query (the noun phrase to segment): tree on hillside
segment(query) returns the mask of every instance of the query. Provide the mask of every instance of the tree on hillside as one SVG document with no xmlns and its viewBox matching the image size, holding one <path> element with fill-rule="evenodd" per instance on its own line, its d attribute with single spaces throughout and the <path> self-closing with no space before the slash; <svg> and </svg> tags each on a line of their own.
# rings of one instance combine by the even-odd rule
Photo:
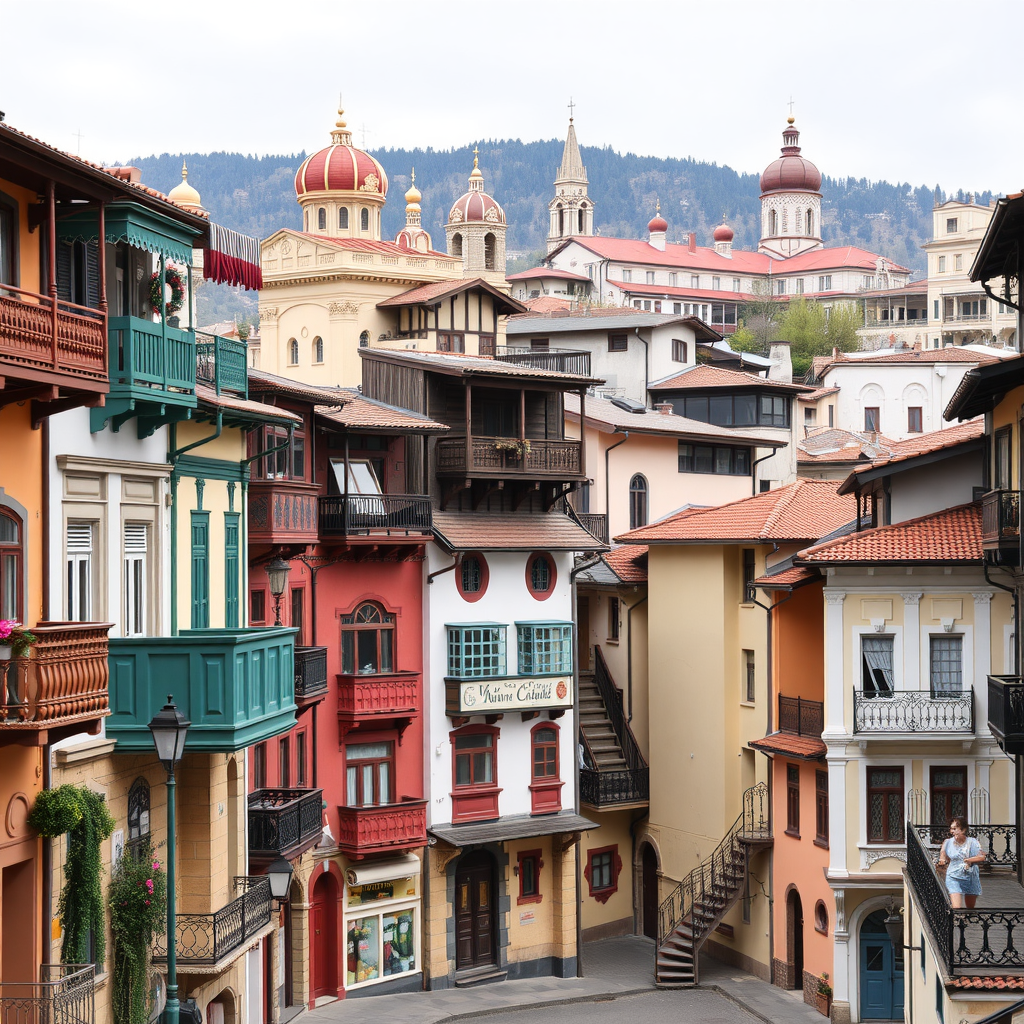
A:
<svg viewBox="0 0 1024 1024">
<path fill-rule="evenodd" d="M 740 309 L 740 315 L 745 329 L 738 343 L 746 347 L 737 350 L 767 355 L 770 344 L 778 335 L 778 330 L 785 308 L 772 296 L 770 281 L 754 278 L 751 283 L 750 298 L 743 303 Z M 735 347 L 737 331 L 730 340 Z M 753 341 L 747 336 L 752 335 Z"/>
<path fill-rule="evenodd" d="M 859 313 L 855 303 L 837 303 L 826 313 L 825 307 L 815 302 L 808 302 L 801 295 L 791 302 L 778 327 L 778 338 L 790 343 L 794 375 L 804 375 L 809 369 L 814 356 L 830 355 L 834 348 L 842 352 L 854 351 L 858 348 L 857 327 L 860 321 Z"/>
</svg>

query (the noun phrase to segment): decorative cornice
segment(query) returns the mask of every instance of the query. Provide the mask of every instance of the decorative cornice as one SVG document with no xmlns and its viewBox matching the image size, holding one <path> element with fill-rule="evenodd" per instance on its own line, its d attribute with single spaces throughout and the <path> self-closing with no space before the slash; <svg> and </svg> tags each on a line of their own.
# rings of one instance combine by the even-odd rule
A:
<svg viewBox="0 0 1024 1024">
<path fill-rule="evenodd" d="M 276 320 L 278 316 L 278 309 L 275 307 L 263 307 L 259 309 L 259 318 L 261 322 L 266 321 Z"/>
<path fill-rule="evenodd" d="M 359 311 L 359 304 L 351 301 L 333 301 L 328 303 L 328 312 L 330 316 L 356 315 Z"/>
</svg>

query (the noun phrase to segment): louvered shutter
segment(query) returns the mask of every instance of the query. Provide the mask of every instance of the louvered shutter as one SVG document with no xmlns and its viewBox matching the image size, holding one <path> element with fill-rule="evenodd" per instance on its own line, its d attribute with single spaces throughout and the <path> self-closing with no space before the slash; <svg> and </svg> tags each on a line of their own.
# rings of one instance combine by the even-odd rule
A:
<svg viewBox="0 0 1024 1024">
<path fill-rule="evenodd" d="M 93 549 L 93 531 L 91 523 L 69 522 L 67 526 L 67 552 L 90 554 Z"/>
<path fill-rule="evenodd" d="M 125 523 L 124 546 L 125 553 L 145 553 L 147 550 L 147 524 L 143 523 Z"/>
<path fill-rule="evenodd" d="M 93 241 L 86 244 L 85 248 L 86 270 L 86 293 L 84 304 L 94 309 L 99 308 L 100 300 L 99 286 L 100 270 L 100 249 L 98 241 Z"/>
<path fill-rule="evenodd" d="M 58 298 L 62 301 L 68 302 L 72 301 L 72 282 L 73 250 L 72 243 L 58 241 L 56 248 L 56 273 Z"/>
</svg>

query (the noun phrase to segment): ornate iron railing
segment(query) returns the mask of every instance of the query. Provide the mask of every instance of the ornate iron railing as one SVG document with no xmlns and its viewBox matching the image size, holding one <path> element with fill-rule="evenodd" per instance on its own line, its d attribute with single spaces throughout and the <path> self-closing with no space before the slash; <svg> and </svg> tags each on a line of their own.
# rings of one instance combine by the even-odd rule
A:
<svg viewBox="0 0 1024 1024">
<path fill-rule="evenodd" d="M 595 646 L 594 683 L 600 695 L 628 768 L 632 770 L 647 768 L 647 763 L 642 754 L 625 716 L 622 704 L 622 692 L 614 683 L 609 673 L 600 646 Z"/>
<path fill-rule="evenodd" d="M 322 834 L 323 822 L 322 789 L 259 789 L 248 796 L 249 855 L 274 857 L 278 854 L 287 857 L 306 843 Z"/>
<path fill-rule="evenodd" d="M 649 802 L 649 767 L 620 770 L 599 770 L 584 768 L 580 769 L 580 801 L 594 807 Z"/>
<path fill-rule="evenodd" d="M 1017 543 L 1020 537 L 1020 492 L 1016 490 L 994 490 L 986 493 L 982 500 L 982 540 L 985 547 Z"/>
<path fill-rule="evenodd" d="M 1020 745 L 1024 740 L 1024 680 L 1016 676 L 988 676 L 988 714 L 990 730 L 1005 750 L 1007 742 Z"/>
<path fill-rule="evenodd" d="M 212 965 L 218 963 L 231 954 L 242 950 L 258 932 L 271 921 L 271 895 L 269 878 L 265 876 L 234 878 L 235 889 L 241 893 L 234 901 L 212 914 L 177 914 L 177 961 L 183 970 L 192 965 Z M 166 936 L 158 936 L 154 944 L 153 962 L 167 963 Z"/>
<path fill-rule="evenodd" d="M 319 514 L 319 531 L 321 536 L 368 534 L 382 532 L 386 535 L 430 534 L 432 526 L 432 505 L 429 497 L 420 495 L 353 495 L 321 495 L 318 500 Z"/>
<path fill-rule="evenodd" d="M 575 476 L 581 473 L 581 442 L 577 440 L 557 440 L 527 439 L 528 448 L 523 448 L 515 438 L 473 437 L 468 460 L 466 437 L 447 437 L 438 441 L 436 446 L 437 472 L 443 474 L 460 474 L 478 472 L 497 474 L 557 476 L 564 474 Z"/>
<path fill-rule="evenodd" d="M 541 369 L 586 376 L 590 376 L 591 355 L 589 351 L 556 348 L 541 350 L 506 345 L 498 347 L 495 359 L 499 361 Z"/>
<path fill-rule="evenodd" d="M 231 391 L 248 398 L 248 384 L 247 373 L 248 355 L 247 342 L 204 333 L 196 331 L 196 381 L 213 387 L 218 395 L 223 390 Z"/>
<path fill-rule="evenodd" d="M 42 964 L 39 969 L 39 980 L 35 982 L 22 982 L 7 978 L 0 980 L 0 1023 L 5 1024 L 93 1024 L 95 1017 L 95 966 L 75 964 Z"/>
<path fill-rule="evenodd" d="M 744 792 L 742 811 L 711 855 L 678 884 L 659 906 L 658 947 L 677 926 L 690 916 L 693 941 L 693 950 L 697 949 L 712 927 L 711 920 L 693 915 L 694 906 L 702 903 L 708 905 L 720 900 L 722 894 L 735 888 L 737 865 L 742 862 L 742 871 L 746 870 L 747 850 L 744 843 L 772 840 L 768 789 L 765 783 L 759 783 Z M 695 969 L 698 960 L 694 957 Z"/>
<path fill-rule="evenodd" d="M 780 731 L 806 736 L 820 738 L 824 727 L 824 719 L 823 702 L 784 696 L 780 694 L 778 700 L 778 727 Z"/>
<path fill-rule="evenodd" d="M 598 540 L 606 545 L 609 541 L 608 532 L 608 518 L 606 514 L 589 513 L 577 512 L 576 515 L 579 520 L 581 525 Z"/>
<path fill-rule="evenodd" d="M 973 689 L 948 694 L 934 693 L 930 691 L 894 691 L 886 695 L 854 689 L 854 733 L 872 733 L 973 732 Z"/>
<path fill-rule="evenodd" d="M 297 701 L 326 694 L 328 687 L 327 664 L 327 647 L 315 646 L 317 647 L 295 647 L 295 696 Z"/>
</svg>

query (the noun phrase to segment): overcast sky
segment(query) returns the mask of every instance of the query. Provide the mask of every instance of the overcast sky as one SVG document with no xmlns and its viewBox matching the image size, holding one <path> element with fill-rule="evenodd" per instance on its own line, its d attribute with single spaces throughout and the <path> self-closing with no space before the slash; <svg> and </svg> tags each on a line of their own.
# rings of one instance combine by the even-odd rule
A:
<svg viewBox="0 0 1024 1024">
<path fill-rule="evenodd" d="M 127 5 L 120 0 L 5 0 L 2 35 L 32 42 L 6 48 L 0 67 L 0 106 L 12 126 L 89 159 L 108 164 L 154 153 L 224 150 L 258 154 L 312 151 L 328 143 L 340 91 L 357 145 L 377 146 L 450 148 L 489 138 L 563 138 L 572 96 L 580 144 L 645 154 L 695 158 L 757 173 L 777 154 L 791 96 L 805 154 L 826 174 L 1009 193 L 1024 188 L 1024 151 L 1016 125 L 1021 93 L 1018 60 L 1024 17 L 1023 0 L 787 0 L 778 4 L 760 0 L 418 0 L 302 0 L 199 0 Z"/>
</svg>

